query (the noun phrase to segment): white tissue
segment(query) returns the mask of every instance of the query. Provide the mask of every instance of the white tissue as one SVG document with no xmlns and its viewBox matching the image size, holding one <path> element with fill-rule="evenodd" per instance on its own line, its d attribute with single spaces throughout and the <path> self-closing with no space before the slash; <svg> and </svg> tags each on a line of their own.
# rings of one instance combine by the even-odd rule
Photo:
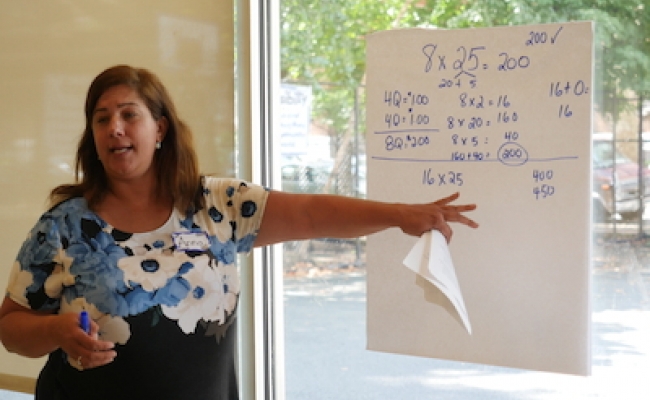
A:
<svg viewBox="0 0 650 400">
<path fill-rule="evenodd" d="M 471 327 L 467 311 L 464 302 L 447 243 L 443 235 L 437 229 L 422 235 L 403 261 L 404 265 L 433 284 L 448 298 L 455 308 L 469 334 L 471 334 Z"/>
</svg>

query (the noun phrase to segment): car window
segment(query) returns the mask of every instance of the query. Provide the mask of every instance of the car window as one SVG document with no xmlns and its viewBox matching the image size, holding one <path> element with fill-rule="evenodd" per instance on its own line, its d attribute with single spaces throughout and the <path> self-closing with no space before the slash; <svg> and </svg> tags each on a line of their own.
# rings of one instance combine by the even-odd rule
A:
<svg viewBox="0 0 650 400">
<path fill-rule="evenodd" d="M 613 155 L 614 151 L 612 143 L 609 141 L 595 141 L 593 145 L 593 160 L 594 168 L 608 168 L 614 166 L 614 157 Z M 618 151 L 616 151 L 616 157 L 615 161 L 617 165 L 629 163 L 634 163 L 630 159 L 625 156 Z"/>
</svg>

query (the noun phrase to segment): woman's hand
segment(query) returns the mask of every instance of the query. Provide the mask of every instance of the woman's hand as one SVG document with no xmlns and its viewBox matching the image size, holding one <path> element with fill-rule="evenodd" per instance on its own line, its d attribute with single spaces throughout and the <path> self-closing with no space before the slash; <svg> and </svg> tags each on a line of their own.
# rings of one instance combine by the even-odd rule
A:
<svg viewBox="0 0 650 400">
<path fill-rule="evenodd" d="M 116 356 L 113 343 L 100 340 L 98 335 L 99 327 L 94 321 L 90 320 L 91 330 L 88 335 L 79 325 L 79 314 L 75 313 L 67 313 L 56 316 L 59 317 L 51 323 L 54 325 L 50 328 L 55 331 L 55 336 L 59 337 L 60 347 L 68 356 L 68 361 L 71 366 L 79 370 L 94 368 L 105 365 L 113 361 Z"/>
<path fill-rule="evenodd" d="M 449 243 L 453 232 L 449 224 L 449 222 L 460 223 L 472 228 L 477 228 L 478 224 L 473 220 L 464 215 L 465 212 L 476 210 L 476 204 L 454 205 L 450 203 L 459 198 L 459 192 L 431 203 L 421 204 L 401 204 L 401 222 L 399 226 L 404 233 L 415 236 L 420 236 L 424 233 L 434 229 L 441 232 Z"/>
<path fill-rule="evenodd" d="M 0 308 L 0 339 L 7 350 L 28 357 L 36 358 L 44 356 L 60 348 L 67 354 L 70 364 L 77 369 L 86 369 L 101 366 L 112 362 L 116 355 L 113 343 L 98 339 L 99 326 L 91 320 L 91 330 L 89 335 L 80 326 L 79 313 L 50 314 L 31 310 L 13 301 L 6 296 Z"/>
</svg>

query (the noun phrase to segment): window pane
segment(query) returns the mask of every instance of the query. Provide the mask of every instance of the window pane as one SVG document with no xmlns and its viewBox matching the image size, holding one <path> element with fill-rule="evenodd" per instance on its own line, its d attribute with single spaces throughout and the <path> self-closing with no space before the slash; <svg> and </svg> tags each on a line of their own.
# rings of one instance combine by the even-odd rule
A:
<svg viewBox="0 0 650 400">
<path fill-rule="evenodd" d="M 316 240 L 284 244 L 284 290 L 286 399 L 375 399 L 384 398 L 417 399 L 425 398 L 482 399 L 574 399 L 609 398 L 641 399 L 647 397 L 646 377 L 650 371 L 650 264 L 650 212 L 645 211 L 646 196 L 650 196 L 650 173 L 647 169 L 650 145 L 641 141 L 641 132 L 650 132 L 650 104 L 635 94 L 615 100 L 626 104 L 616 116 L 601 112 L 602 107 L 594 107 L 594 213 L 592 325 L 592 377 L 580 377 L 366 351 L 366 269 L 364 240 L 352 241 Z M 312 97 L 309 123 L 303 130 L 304 151 L 299 154 L 282 154 L 282 188 L 289 191 L 337 193 L 365 197 L 364 115 L 363 86 L 342 82 L 293 80 L 291 84 L 308 87 Z M 617 96 L 598 78 L 595 83 L 601 99 Z M 301 13 L 312 13 L 308 19 L 316 20 L 327 7 L 317 2 L 321 7 L 302 8 Z M 300 51 L 286 40 L 282 55 L 290 60 L 289 51 Z M 294 24 L 300 16 L 284 14 L 284 25 Z M 285 71 L 306 66 L 282 64 Z M 329 58 L 321 66 L 345 62 Z M 339 108 L 329 106 L 328 100 L 338 99 Z M 338 20 L 339 25 L 351 27 L 352 21 Z M 305 63 L 320 55 L 304 55 Z"/>
</svg>

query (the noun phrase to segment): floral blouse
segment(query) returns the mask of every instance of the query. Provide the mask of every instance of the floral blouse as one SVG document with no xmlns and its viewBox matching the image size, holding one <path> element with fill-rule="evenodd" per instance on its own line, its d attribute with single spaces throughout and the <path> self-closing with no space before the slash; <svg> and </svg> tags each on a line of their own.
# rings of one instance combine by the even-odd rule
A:
<svg viewBox="0 0 650 400">
<path fill-rule="evenodd" d="M 62 313 L 87 311 L 99 326 L 101 339 L 116 343 L 117 358 L 109 365 L 83 371 L 74 368 L 60 349 L 50 355 L 37 383 L 36 399 L 143 399 L 236 399 L 237 395 L 234 361 L 235 333 L 234 317 L 240 289 L 235 254 L 251 250 L 261 222 L 268 191 L 262 187 L 237 180 L 207 177 L 202 181 L 206 208 L 183 215 L 175 210 L 164 225 L 152 232 L 132 234 L 115 229 L 89 210 L 83 198 L 70 199 L 43 214 L 20 249 L 10 277 L 8 294 L 12 300 L 30 309 Z"/>
</svg>

